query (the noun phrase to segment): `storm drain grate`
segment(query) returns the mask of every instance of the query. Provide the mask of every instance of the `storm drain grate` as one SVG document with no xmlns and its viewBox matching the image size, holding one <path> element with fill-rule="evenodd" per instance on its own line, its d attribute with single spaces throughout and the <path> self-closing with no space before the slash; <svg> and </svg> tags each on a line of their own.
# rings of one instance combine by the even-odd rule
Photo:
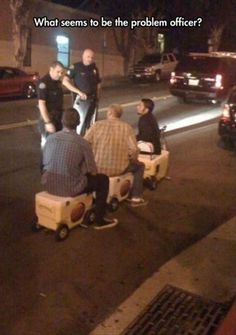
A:
<svg viewBox="0 0 236 335">
<path fill-rule="evenodd" d="M 207 300 L 199 296 L 169 285 L 162 290 L 137 318 L 128 327 L 121 335 L 212 335 L 216 330 L 228 311 L 231 304 L 225 304 Z"/>
</svg>

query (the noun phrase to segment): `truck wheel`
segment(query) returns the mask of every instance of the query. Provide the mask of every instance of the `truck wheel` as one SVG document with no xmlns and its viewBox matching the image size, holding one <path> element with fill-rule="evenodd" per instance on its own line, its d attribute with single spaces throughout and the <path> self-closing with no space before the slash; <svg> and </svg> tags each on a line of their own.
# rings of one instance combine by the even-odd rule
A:
<svg viewBox="0 0 236 335">
<path fill-rule="evenodd" d="M 160 82 L 161 78 L 161 72 L 160 71 L 156 71 L 155 76 L 155 80 L 156 82 Z"/>
<path fill-rule="evenodd" d="M 69 229 L 67 225 L 65 224 L 60 224 L 56 231 L 55 239 L 58 241 L 62 241 L 66 239 L 68 237 L 69 233 Z"/>
</svg>

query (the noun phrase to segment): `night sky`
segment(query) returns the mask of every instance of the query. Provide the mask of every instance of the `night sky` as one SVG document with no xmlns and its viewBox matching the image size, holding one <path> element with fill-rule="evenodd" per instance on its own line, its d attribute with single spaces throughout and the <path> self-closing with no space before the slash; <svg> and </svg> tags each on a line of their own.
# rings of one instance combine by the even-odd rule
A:
<svg viewBox="0 0 236 335">
<path fill-rule="evenodd" d="M 195 19 L 199 17 L 202 18 L 202 23 L 200 27 L 196 28 L 182 28 L 184 27 L 170 28 L 169 30 L 172 40 L 179 44 L 179 48 L 188 51 L 207 51 L 207 42 L 210 29 L 214 26 L 224 25 L 224 38 L 222 38 L 222 43 L 221 50 L 236 51 L 236 21 L 235 17 L 236 7 L 236 0 L 160 0 L 156 1 L 148 0 L 144 1 L 138 0 L 118 0 L 114 1 L 108 0 L 103 0 L 99 1 L 93 0 L 53 0 L 52 2 L 91 12 L 109 17 L 115 17 L 119 16 L 124 19 L 130 18 L 135 11 L 142 15 L 147 7 L 149 3 L 158 3 L 158 10 L 157 14 L 161 12 L 164 19 L 169 20 L 181 16 L 187 19 Z M 100 6 L 96 5 L 100 2 Z"/>
</svg>

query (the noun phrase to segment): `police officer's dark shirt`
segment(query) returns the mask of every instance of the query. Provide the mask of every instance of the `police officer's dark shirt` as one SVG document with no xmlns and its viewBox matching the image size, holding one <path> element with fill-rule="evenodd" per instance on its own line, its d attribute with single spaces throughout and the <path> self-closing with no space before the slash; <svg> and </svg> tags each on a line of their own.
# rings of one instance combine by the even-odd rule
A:
<svg viewBox="0 0 236 335">
<path fill-rule="evenodd" d="M 151 112 L 148 112 L 140 117 L 139 119 L 138 126 L 138 133 L 137 138 L 138 142 L 139 140 L 152 143 L 154 147 L 154 153 L 156 154 L 160 154 L 161 152 L 160 136 L 160 132 L 158 124 L 154 116 Z"/>
<path fill-rule="evenodd" d="M 61 119 L 63 108 L 63 94 L 62 85 L 61 81 L 52 79 L 49 74 L 48 74 L 41 78 L 41 79 L 38 86 L 38 99 L 46 101 L 46 105 L 49 116 L 51 121 L 58 121 Z"/>
<path fill-rule="evenodd" d="M 97 92 L 97 86 L 101 81 L 99 74 L 98 69 L 95 64 L 96 63 L 89 64 L 91 65 L 85 65 L 81 62 L 77 62 L 79 63 L 76 63 L 69 69 L 68 74 L 69 77 L 74 80 L 74 84 L 84 93 L 88 95 L 88 98 L 96 98 Z"/>
</svg>

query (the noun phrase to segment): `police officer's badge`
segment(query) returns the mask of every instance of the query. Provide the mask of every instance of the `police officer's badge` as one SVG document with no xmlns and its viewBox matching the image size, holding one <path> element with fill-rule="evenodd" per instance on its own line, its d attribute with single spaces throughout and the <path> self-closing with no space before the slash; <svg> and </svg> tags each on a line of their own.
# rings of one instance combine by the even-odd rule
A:
<svg viewBox="0 0 236 335">
<path fill-rule="evenodd" d="M 93 69 L 94 76 L 95 75 L 97 74 L 97 70 L 95 69 Z"/>
<path fill-rule="evenodd" d="M 72 72 L 75 68 L 74 64 L 71 64 L 69 67 L 69 68 L 66 72 L 67 75 L 70 76 L 71 76 Z"/>
<path fill-rule="evenodd" d="M 39 89 L 45 89 L 46 88 L 46 84 L 43 82 L 42 81 L 39 85 Z"/>
</svg>

